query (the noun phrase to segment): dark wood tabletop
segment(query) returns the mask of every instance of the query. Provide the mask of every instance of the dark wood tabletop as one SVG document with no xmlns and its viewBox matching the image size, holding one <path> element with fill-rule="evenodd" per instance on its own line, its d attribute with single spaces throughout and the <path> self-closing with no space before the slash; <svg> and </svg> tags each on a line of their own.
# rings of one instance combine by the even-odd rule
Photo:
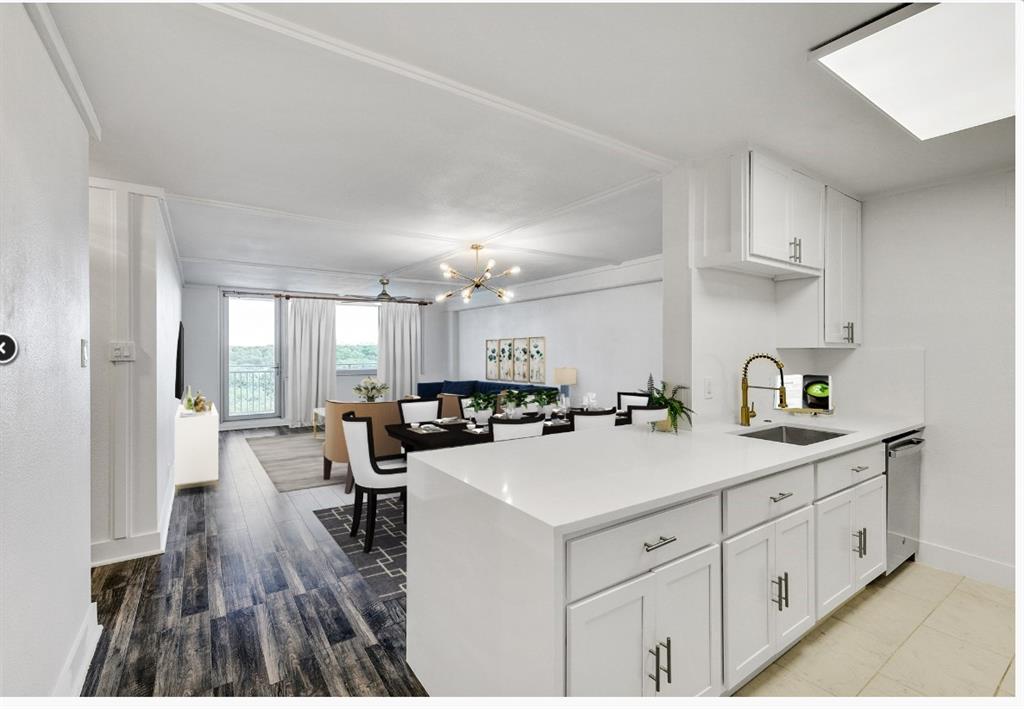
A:
<svg viewBox="0 0 1024 709">
<path fill-rule="evenodd" d="M 430 450 L 493 442 L 493 438 L 489 425 L 483 433 L 472 433 L 467 430 L 466 420 L 436 425 L 444 430 L 440 432 L 423 432 L 413 428 L 410 424 L 391 424 L 384 427 L 390 436 L 400 441 L 407 452 Z M 549 435 L 573 431 L 572 426 L 568 419 L 561 419 L 554 423 L 544 426 L 543 435 Z M 616 425 L 628 424 L 628 416 L 617 416 Z"/>
</svg>

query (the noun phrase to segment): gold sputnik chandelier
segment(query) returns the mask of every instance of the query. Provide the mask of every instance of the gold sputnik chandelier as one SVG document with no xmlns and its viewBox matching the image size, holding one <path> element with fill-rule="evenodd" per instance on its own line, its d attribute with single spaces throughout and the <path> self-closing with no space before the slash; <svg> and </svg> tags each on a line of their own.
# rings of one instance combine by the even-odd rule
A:
<svg viewBox="0 0 1024 709">
<path fill-rule="evenodd" d="M 514 266 L 494 275 L 495 260 L 489 259 L 483 271 L 477 277 L 470 277 L 459 272 L 444 262 L 440 266 L 444 279 L 466 281 L 460 287 L 437 295 L 435 299 L 439 303 L 460 294 L 464 303 L 469 303 L 474 292 L 478 289 L 483 288 L 493 293 L 503 302 L 510 302 L 515 295 L 512 291 L 502 287 L 492 287 L 489 282 L 496 279 L 520 273 L 520 266 Z M 476 270 L 480 270 L 480 252 L 484 247 L 480 244 L 474 244 L 470 247 L 476 254 Z"/>
</svg>

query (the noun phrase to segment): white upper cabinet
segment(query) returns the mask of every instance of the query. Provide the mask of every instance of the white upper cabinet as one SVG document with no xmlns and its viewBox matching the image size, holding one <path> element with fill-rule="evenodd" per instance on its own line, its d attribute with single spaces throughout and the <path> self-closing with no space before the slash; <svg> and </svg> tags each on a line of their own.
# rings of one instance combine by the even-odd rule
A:
<svg viewBox="0 0 1024 709">
<path fill-rule="evenodd" d="M 825 216 L 824 265 L 822 278 L 814 280 L 789 280 L 776 282 L 777 346 L 781 348 L 851 348 L 861 343 L 862 327 L 862 262 L 861 203 L 829 186 L 825 192 Z"/>
<path fill-rule="evenodd" d="M 748 150 L 722 158 L 712 159 L 695 165 L 692 173 L 695 257 L 697 267 L 714 267 L 779 278 L 802 278 L 819 276 L 823 267 L 823 245 L 825 190 L 824 184 L 758 151 Z"/>
<path fill-rule="evenodd" d="M 861 298 L 862 291 L 861 282 L 861 203 L 832 188 L 827 188 L 826 199 L 826 225 L 824 291 L 824 341 L 828 344 L 860 344 Z"/>
</svg>

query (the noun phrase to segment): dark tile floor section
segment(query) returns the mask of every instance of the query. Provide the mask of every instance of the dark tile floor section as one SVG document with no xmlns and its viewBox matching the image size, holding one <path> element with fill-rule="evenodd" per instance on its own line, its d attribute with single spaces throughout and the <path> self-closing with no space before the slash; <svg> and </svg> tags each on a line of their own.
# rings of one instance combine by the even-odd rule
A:
<svg viewBox="0 0 1024 709">
<path fill-rule="evenodd" d="M 366 525 L 366 515 L 365 502 L 362 523 L 356 537 L 350 537 L 353 507 L 349 506 L 317 510 L 313 512 L 342 549 L 356 565 L 358 571 L 378 596 L 387 604 L 398 600 L 404 605 L 406 589 L 406 533 L 403 518 L 403 503 L 394 497 L 379 500 L 374 545 L 369 553 L 362 552 Z"/>
<path fill-rule="evenodd" d="M 424 696 L 423 689 L 405 662 L 405 597 L 382 601 L 312 512 L 340 503 L 339 494 L 330 487 L 279 494 L 244 441 L 246 435 L 289 435 L 285 429 L 264 429 L 257 432 L 221 433 L 220 482 L 217 486 L 180 490 L 173 504 L 166 554 L 95 568 L 92 579 L 93 596 L 104 628 L 82 695 L 91 696 Z"/>
</svg>

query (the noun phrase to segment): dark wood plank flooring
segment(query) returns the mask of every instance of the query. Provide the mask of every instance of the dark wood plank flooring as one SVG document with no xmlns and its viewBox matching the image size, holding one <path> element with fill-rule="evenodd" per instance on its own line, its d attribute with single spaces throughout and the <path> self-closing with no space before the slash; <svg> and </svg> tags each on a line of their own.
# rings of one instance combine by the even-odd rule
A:
<svg viewBox="0 0 1024 709">
<path fill-rule="evenodd" d="M 95 568 L 91 579 L 103 631 L 82 695 L 92 696 L 424 696 L 423 689 L 405 662 L 405 599 L 380 601 L 313 514 L 313 510 L 342 504 L 343 498 L 339 485 L 279 494 L 244 440 L 246 436 L 289 435 L 287 429 L 221 433 L 219 482 L 217 486 L 179 490 L 173 505 L 165 554 Z"/>
</svg>

